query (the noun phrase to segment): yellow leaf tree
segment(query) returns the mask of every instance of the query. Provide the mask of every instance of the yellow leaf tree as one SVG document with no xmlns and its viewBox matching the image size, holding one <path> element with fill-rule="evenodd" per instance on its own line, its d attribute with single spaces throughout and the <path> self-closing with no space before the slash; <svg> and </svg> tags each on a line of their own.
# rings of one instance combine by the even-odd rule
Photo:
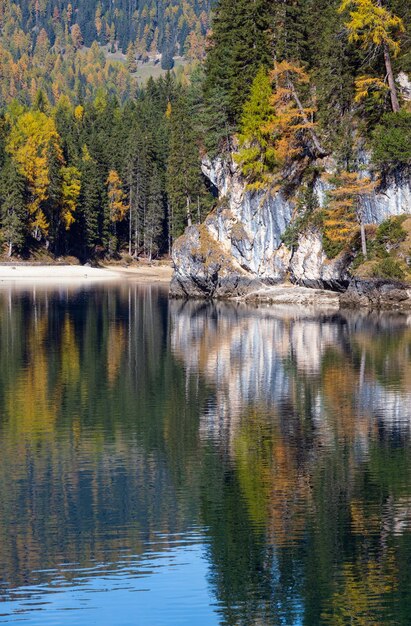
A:
<svg viewBox="0 0 411 626">
<path fill-rule="evenodd" d="M 48 155 L 52 152 L 56 155 L 58 160 L 63 164 L 63 158 L 59 141 L 59 136 L 53 119 L 40 111 L 29 111 L 17 117 L 12 122 L 7 144 L 7 150 L 14 160 L 20 172 L 26 179 L 30 195 L 28 206 L 34 236 L 38 238 L 48 233 L 49 224 L 43 211 L 42 204 L 47 200 L 47 194 L 50 183 Z"/>
<path fill-rule="evenodd" d="M 115 170 L 110 170 L 106 183 L 108 196 L 110 220 L 113 225 L 114 241 L 114 245 L 116 245 L 116 224 L 124 219 L 127 213 L 129 206 L 126 201 L 127 198 L 123 188 L 122 182 L 118 174 Z M 111 243 L 110 248 L 114 247 Z"/>
<path fill-rule="evenodd" d="M 381 5 L 381 0 L 343 0 L 339 9 L 341 13 L 349 11 L 349 20 L 346 24 L 349 41 L 360 44 L 362 49 L 369 51 L 375 50 L 383 52 L 393 111 L 397 113 L 400 109 L 391 60 L 391 56 L 397 56 L 400 50 L 400 43 L 398 37 L 405 29 L 403 22 L 400 18 Z"/>
<path fill-rule="evenodd" d="M 367 250 L 364 221 L 363 216 L 363 205 L 364 199 L 372 193 L 375 188 L 375 183 L 366 177 L 362 178 L 356 173 L 346 171 L 342 171 L 337 176 L 333 176 L 330 180 L 334 187 L 329 193 L 329 201 L 328 206 L 325 212 L 324 227 L 324 232 L 327 238 L 335 245 L 342 248 L 349 242 L 358 230 L 358 224 L 360 227 L 363 258 L 367 258 Z"/>
<path fill-rule="evenodd" d="M 69 230 L 70 227 L 75 220 L 74 215 L 76 210 L 81 188 L 80 173 L 78 169 L 72 166 L 61 168 L 62 184 L 62 201 L 61 214 L 66 230 Z"/>
<path fill-rule="evenodd" d="M 123 191 L 122 182 L 118 174 L 115 170 L 110 170 L 106 183 L 107 183 L 110 212 L 110 218 L 111 222 L 119 222 L 123 220 L 129 207 L 126 201 L 126 193 Z"/>
</svg>

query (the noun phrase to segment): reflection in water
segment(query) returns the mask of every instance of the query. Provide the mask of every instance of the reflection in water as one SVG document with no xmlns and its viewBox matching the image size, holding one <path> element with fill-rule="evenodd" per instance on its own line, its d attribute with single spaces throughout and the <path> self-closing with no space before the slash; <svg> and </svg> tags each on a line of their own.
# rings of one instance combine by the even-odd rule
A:
<svg viewBox="0 0 411 626">
<path fill-rule="evenodd" d="M 222 528 L 218 511 L 203 510 L 204 520 L 210 527 L 210 548 L 215 565 L 214 586 L 223 606 L 227 623 L 257 623 L 288 624 L 407 624 L 411 613 L 407 561 L 411 515 L 410 435 L 411 411 L 411 321 L 404 317 L 362 314 L 319 316 L 306 312 L 272 308 L 253 310 L 240 306 L 172 303 L 172 348 L 191 374 L 198 372 L 215 390 L 215 399 L 207 404 L 200 417 L 201 438 L 219 450 L 219 460 L 230 479 L 230 492 L 220 504 L 219 511 L 236 507 L 254 536 L 245 540 L 258 553 L 249 584 L 238 554 L 238 518 Z M 230 596 L 235 568 L 244 596 L 253 598 L 231 613 L 236 600 Z M 225 556 L 230 565 L 220 563 L 221 537 L 230 538 L 236 548 Z M 234 506 L 231 499 L 234 483 L 237 491 Z"/>
<path fill-rule="evenodd" d="M 168 302 L 166 291 L 132 285 L 74 290 L 0 291 L 0 580 L 1 588 L 0 623 L 23 619 L 31 624 L 84 624 L 87 618 L 101 624 L 193 624 L 247 625 L 407 625 L 411 611 L 410 573 L 411 537 L 411 319 L 373 314 L 323 315 L 284 308 L 249 308 L 237 305 Z"/>
</svg>

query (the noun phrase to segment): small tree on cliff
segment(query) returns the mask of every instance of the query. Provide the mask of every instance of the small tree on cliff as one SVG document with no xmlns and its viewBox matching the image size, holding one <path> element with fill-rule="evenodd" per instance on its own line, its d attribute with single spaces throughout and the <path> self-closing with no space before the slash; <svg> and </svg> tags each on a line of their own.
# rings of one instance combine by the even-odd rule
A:
<svg viewBox="0 0 411 626">
<path fill-rule="evenodd" d="M 362 252 L 364 258 L 367 258 L 367 250 L 363 212 L 363 208 L 364 200 L 375 190 L 375 183 L 366 177 L 362 178 L 356 173 L 346 171 L 342 171 L 336 176 L 330 177 L 330 181 L 335 187 L 328 192 L 329 198 L 329 202 L 325 212 L 324 227 L 324 233 L 334 251 L 340 251 L 347 245 L 358 230 L 358 225 L 360 225 Z"/>
<path fill-rule="evenodd" d="M 405 30 L 403 20 L 382 6 L 381 0 L 343 0 L 339 9 L 341 13 L 350 10 L 350 18 L 346 25 L 350 42 L 359 43 L 362 49 L 368 52 L 383 52 L 388 83 L 390 91 L 391 103 L 394 112 L 398 112 L 400 109 L 392 66 L 391 56 L 396 57 L 400 51 L 400 43 L 397 36 Z M 371 85 L 375 85 L 376 81 L 367 77 L 363 77 L 359 84 L 364 88 L 364 81 L 369 80 Z"/>
<path fill-rule="evenodd" d="M 326 155 L 315 130 L 316 125 L 314 121 L 315 108 L 304 106 L 298 94 L 298 89 L 309 83 L 309 75 L 298 65 L 285 61 L 276 64 L 269 77 L 262 68 L 254 80 L 249 99 L 244 105 L 239 137 L 240 151 L 236 160 L 241 163 L 244 175 L 249 178 L 251 188 L 257 189 L 274 183 L 285 175 L 285 170 L 307 156 L 320 157 Z"/>
<path fill-rule="evenodd" d="M 234 159 L 241 164 L 243 175 L 248 179 L 250 188 L 257 189 L 270 181 L 272 173 L 276 165 L 276 152 L 270 127 L 275 117 L 275 109 L 271 103 L 272 91 L 271 80 L 265 68 L 261 67 L 253 82 L 249 98 L 244 105 L 241 120 L 240 131 L 238 138 L 240 150 Z"/>
</svg>

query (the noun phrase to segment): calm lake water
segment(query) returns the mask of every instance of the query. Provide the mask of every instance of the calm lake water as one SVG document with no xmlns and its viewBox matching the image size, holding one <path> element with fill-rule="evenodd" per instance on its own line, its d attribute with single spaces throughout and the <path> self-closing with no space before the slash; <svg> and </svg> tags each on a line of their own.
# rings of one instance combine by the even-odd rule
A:
<svg viewBox="0 0 411 626">
<path fill-rule="evenodd" d="M 316 314 L 308 310 L 250 308 L 235 305 L 170 302 L 162 288 L 127 285 L 81 289 L 0 290 L 0 623 L 43 625 L 155 626 L 159 625 L 360 626 L 411 625 L 411 316 L 369 314 Z"/>
</svg>

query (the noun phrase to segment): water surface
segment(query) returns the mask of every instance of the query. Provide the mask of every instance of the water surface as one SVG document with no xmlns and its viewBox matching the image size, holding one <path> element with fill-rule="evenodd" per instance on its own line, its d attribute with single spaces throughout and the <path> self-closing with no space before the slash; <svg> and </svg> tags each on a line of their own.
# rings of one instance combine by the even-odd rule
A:
<svg viewBox="0 0 411 626">
<path fill-rule="evenodd" d="M 270 626 L 409 625 L 411 612 L 411 317 L 397 315 L 320 313 L 282 308 L 249 308 L 239 305 L 169 302 L 164 289 L 127 284 L 121 287 L 0 289 L 0 623 L 23 623 L 31 625 L 265 625 Z"/>
</svg>

